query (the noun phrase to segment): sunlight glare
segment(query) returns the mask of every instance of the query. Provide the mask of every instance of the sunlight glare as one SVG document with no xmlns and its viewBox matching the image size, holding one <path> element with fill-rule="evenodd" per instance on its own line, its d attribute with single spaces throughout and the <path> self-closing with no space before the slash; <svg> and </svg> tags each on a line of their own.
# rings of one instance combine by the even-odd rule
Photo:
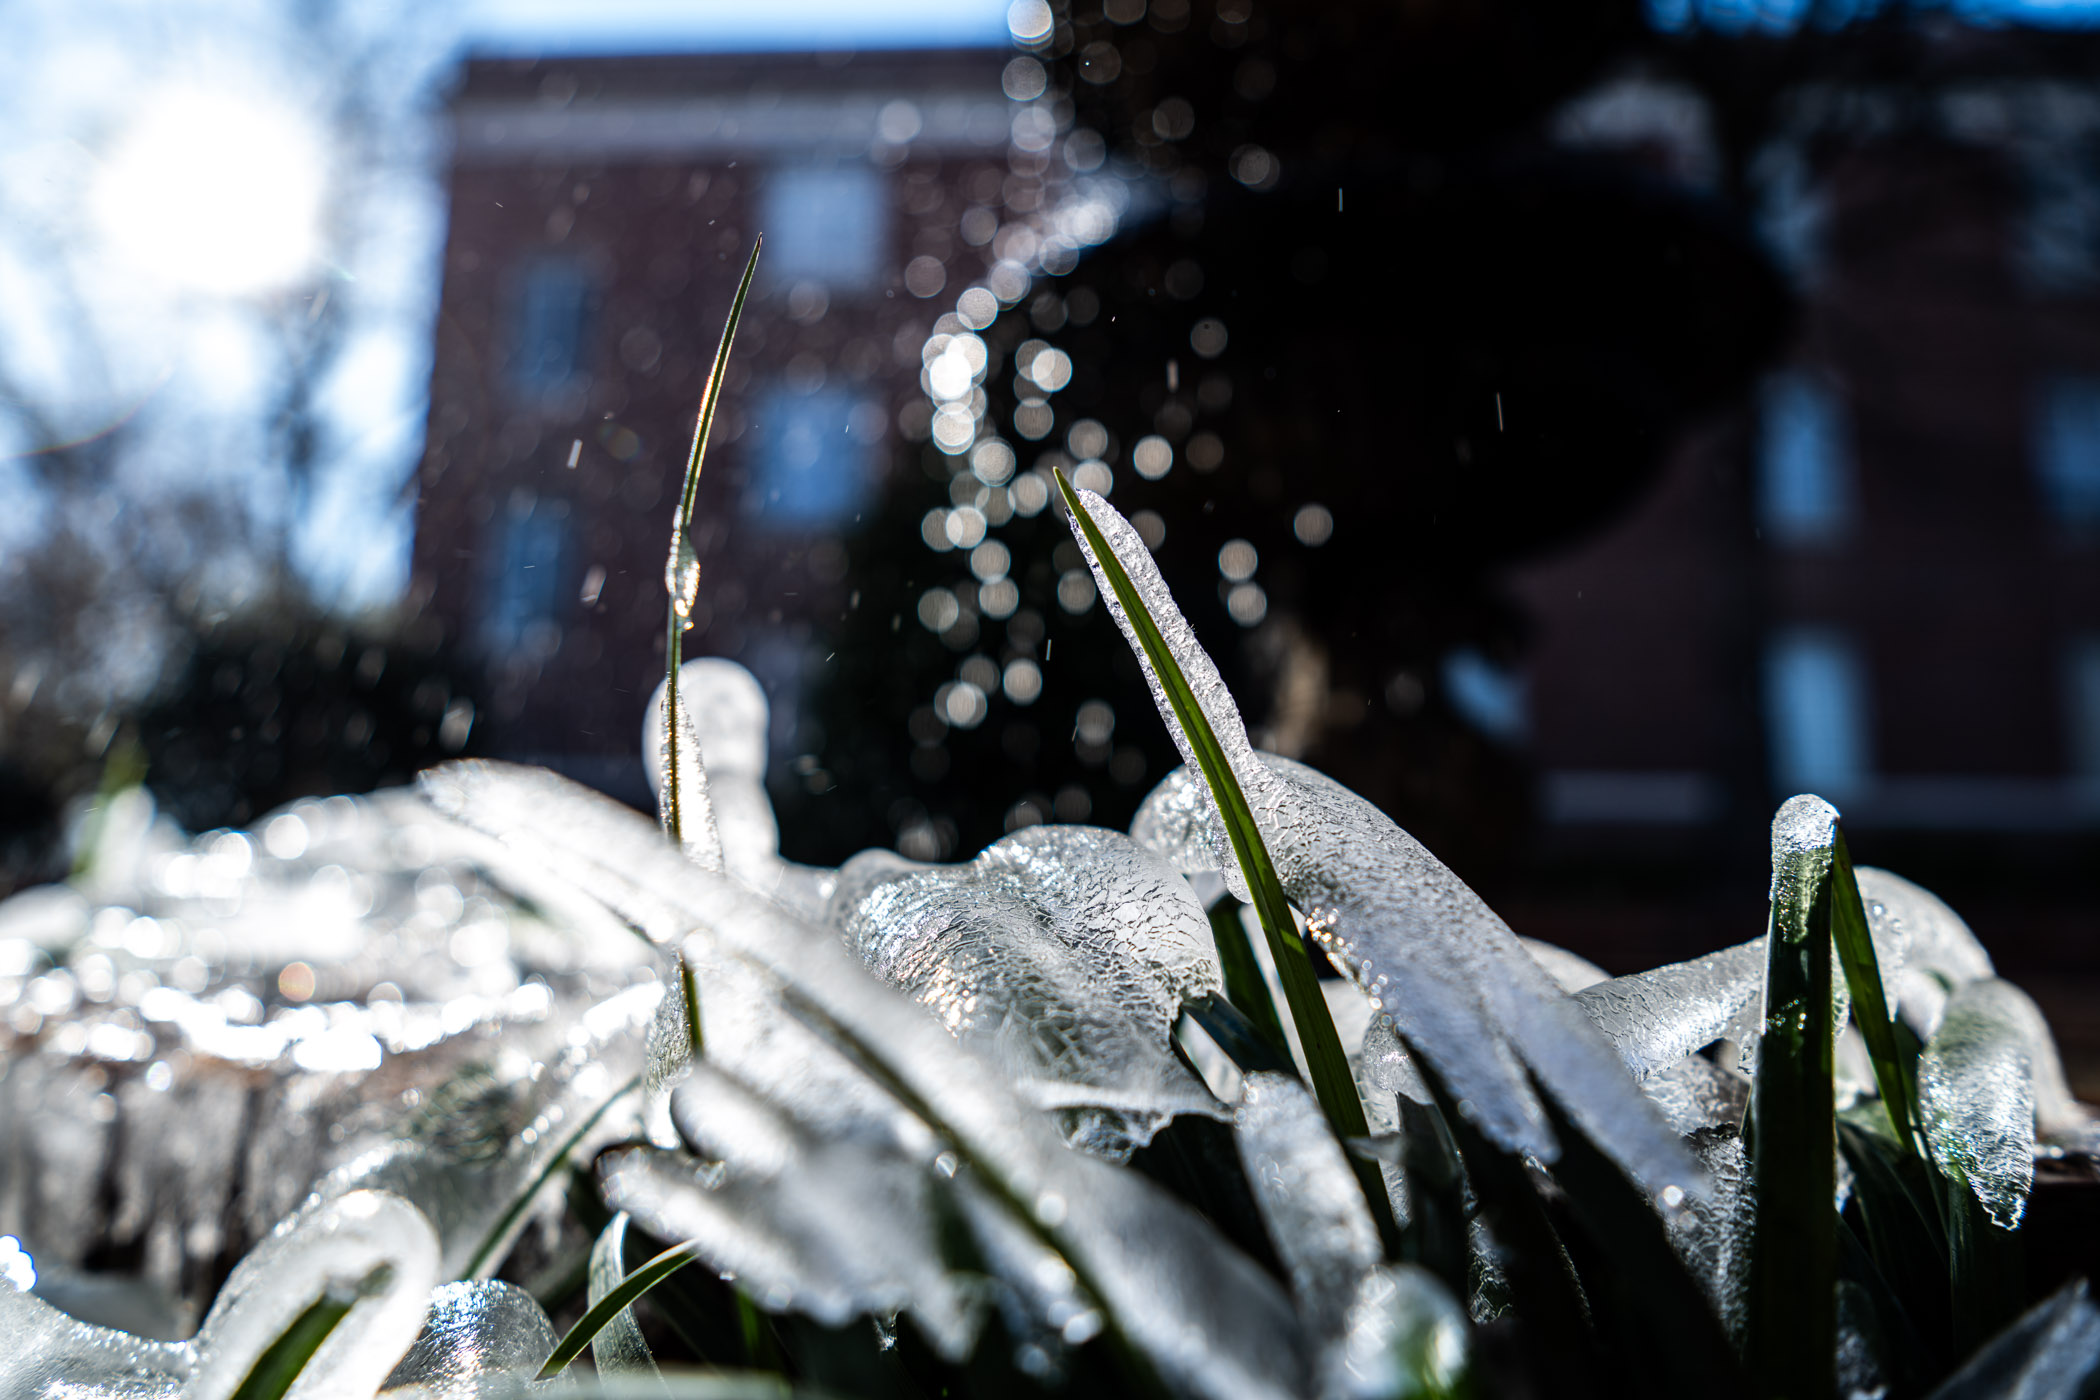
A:
<svg viewBox="0 0 2100 1400">
<path fill-rule="evenodd" d="M 227 295 L 267 291 L 292 282 L 310 269 L 318 253 L 322 179 L 319 142 L 310 126 L 290 109 L 238 96 L 181 88 L 148 101 L 99 174 L 94 193 L 95 218 L 105 235 L 131 262 L 172 283 Z"/>
</svg>

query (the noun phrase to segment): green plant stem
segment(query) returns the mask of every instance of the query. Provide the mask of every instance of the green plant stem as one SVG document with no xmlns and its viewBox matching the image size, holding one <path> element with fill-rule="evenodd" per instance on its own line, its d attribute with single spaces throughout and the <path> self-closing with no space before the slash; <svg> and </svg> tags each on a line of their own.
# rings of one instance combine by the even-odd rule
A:
<svg viewBox="0 0 2100 1400">
<path fill-rule="evenodd" d="M 284 1396 L 325 1341 L 360 1299 L 382 1292 L 392 1280 L 392 1265 L 381 1264 L 351 1288 L 332 1286 L 312 1303 L 262 1352 L 234 1392 L 230 1400 L 277 1400 Z"/>
<path fill-rule="evenodd" d="M 687 1242 L 670 1247 L 630 1273 L 586 1312 L 559 1342 L 535 1379 L 544 1381 L 558 1374 L 586 1349 L 594 1337 L 622 1311 L 693 1260 L 697 1251 L 697 1242 Z"/>
<path fill-rule="evenodd" d="M 1886 1002 L 1881 974 L 1842 827 L 1837 830 L 1832 853 L 1832 936 L 1851 996 L 1853 1019 L 1866 1043 L 1883 1103 L 1902 1151 L 1908 1155 L 1923 1155 L 1917 1139 L 1917 1095 L 1913 1063 L 1899 1048 L 1893 1017 Z"/>
<path fill-rule="evenodd" d="M 1268 943 L 1305 1056 L 1315 1094 L 1338 1137 L 1345 1139 L 1369 1135 L 1361 1100 L 1317 979 L 1307 946 L 1299 935 L 1290 907 L 1243 790 L 1208 720 L 1144 602 L 1108 542 L 1060 469 L 1052 472 L 1067 507 L 1135 631 L 1147 661 L 1193 753 L 1224 826 Z M 1381 1176 L 1372 1164 L 1350 1158 L 1388 1251 L 1396 1248 L 1400 1235 Z"/>
<path fill-rule="evenodd" d="M 1266 982 L 1254 954 L 1239 912 L 1242 905 L 1228 894 L 1209 907 L 1207 914 L 1217 952 L 1227 997 L 1289 1066 L 1290 1062 L 1289 1043 Z"/>
<path fill-rule="evenodd" d="M 599 1104 L 567 1138 L 532 1181 L 510 1204 L 485 1236 L 463 1269 L 461 1279 L 473 1279 L 490 1259 L 505 1237 L 542 1189 L 567 1160 L 570 1153 L 597 1124 L 614 1103 L 638 1087 L 642 1081 L 638 1078 L 629 1081 Z"/>
<path fill-rule="evenodd" d="M 667 676 L 664 715 L 666 743 L 661 813 L 665 831 L 674 843 L 682 842 L 682 818 L 678 805 L 679 722 L 678 675 L 682 661 L 682 639 L 697 586 L 698 562 L 690 535 L 705 450 L 719 405 L 725 371 L 763 243 L 763 234 L 756 239 L 732 302 L 720 342 L 703 391 L 673 527 L 666 577 L 669 600 L 666 645 Z"/>
<path fill-rule="evenodd" d="M 1831 920 L 1833 895 L 1832 847 L 1780 850 L 1776 841 L 1764 1023 L 1751 1099 L 1749 1144 L 1757 1201 L 1749 1280 L 1748 1355 L 1760 1395 L 1788 1400 L 1825 1400 L 1834 1390 L 1836 1227 L 1835 1208 Z"/>
</svg>

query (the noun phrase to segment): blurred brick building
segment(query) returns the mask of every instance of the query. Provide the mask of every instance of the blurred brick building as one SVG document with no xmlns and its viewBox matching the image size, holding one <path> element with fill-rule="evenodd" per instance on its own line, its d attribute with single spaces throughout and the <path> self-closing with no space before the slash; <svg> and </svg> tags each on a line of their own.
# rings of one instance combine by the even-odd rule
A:
<svg viewBox="0 0 2100 1400">
<path fill-rule="evenodd" d="M 1763 821 L 1786 794 L 1815 790 L 1841 806 L 1857 859 L 1910 873 L 1961 908 L 2008 972 L 2041 998 L 2095 1091 L 2100 1054 L 2100 950 L 2093 914 L 2100 887 L 2100 95 L 2082 42 L 1948 28 L 1922 42 L 1927 51 L 1886 79 L 1803 77 L 1776 92 L 1746 171 L 1767 244 L 1789 269 L 1806 313 L 1794 353 L 1748 404 L 1684 447 L 1662 485 L 1605 535 L 1512 580 L 1538 625 L 1526 673 L 1496 678 L 1520 716 L 1511 732 L 1537 763 L 1538 846 L 1521 927 L 1629 965 L 1754 932 L 1755 897 L 1733 910 L 1706 890 L 1756 890 Z M 1713 172 L 1716 114 L 1688 86 L 1630 78 L 1562 114 L 1569 137 L 1635 146 Z"/>
<path fill-rule="evenodd" d="M 741 265 L 760 230 L 767 240 L 702 484 L 696 536 L 706 581 L 687 652 L 735 655 L 775 694 L 776 753 L 794 753 L 798 690 L 824 656 L 823 625 L 854 605 L 846 540 L 890 477 L 900 422 L 925 437 L 919 354 L 952 263 L 980 257 L 959 232 L 964 205 L 1000 188 L 1011 115 L 1000 85 L 1005 52 L 904 53 L 468 61 L 453 100 L 451 204 L 414 564 L 415 586 L 458 643 L 487 667 L 493 692 L 477 746 L 561 769 L 639 803 L 648 801 L 637 757 L 642 706 L 662 675 L 665 548 L 698 398 Z"/>
</svg>

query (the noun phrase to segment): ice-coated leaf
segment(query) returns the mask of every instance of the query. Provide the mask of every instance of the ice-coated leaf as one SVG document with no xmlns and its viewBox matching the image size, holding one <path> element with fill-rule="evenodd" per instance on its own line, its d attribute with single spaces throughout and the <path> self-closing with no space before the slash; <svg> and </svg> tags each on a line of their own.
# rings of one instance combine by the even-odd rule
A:
<svg viewBox="0 0 2100 1400">
<path fill-rule="evenodd" d="M 591 1341 L 594 1366 L 600 1374 L 617 1374 L 627 1372 L 656 1373 L 658 1369 L 631 1307 L 622 1308 Z M 626 1278 L 625 1251 L 627 1230 L 631 1216 L 619 1210 L 595 1239 L 590 1256 L 587 1289 L 587 1306 L 597 1305 Z"/>
<path fill-rule="evenodd" d="M 385 1389 L 412 1386 L 431 1400 L 467 1400 L 502 1378 L 529 1381 L 552 1351 L 557 1339 L 547 1316 L 530 1294 L 512 1284 L 493 1280 L 474 1280 L 443 1284 L 431 1293 L 428 1314 L 418 1337 L 385 1381 Z"/>
<path fill-rule="evenodd" d="M 1308 767 L 1256 753 L 1221 676 L 1176 606 L 1150 553 L 1129 523 L 1096 493 L 1082 490 L 1077 496 L 1128 574 L 1182 672 L 1242 789 L 1287 895 L 1307 915 L 1307 932 L 1395 1023 L 1496 1145 L 1551 1161 L 1558 1149 L 1528 1080 L 1535 1075 L 1576 1122 L 1650 1190 L 1698 1187 L 1699 1170 L 1639 1093 L 1605 1041 L 1485 903 L 1450 870 L 1370 803 Z M 1183 778 L 1149 801 L 1132 828 L 1187 859 L 1195 799 Z M 1138 657 L 1160 713 L 1188 765 L 1197 758 L 1085 533 L 1078 532 L 1105 602 Z M 1214 809 L 1204 819 L 1216 864 L 1238 897 L 1248 898 Z"/>
<path fill-rule="evenodd" d="M 879 1316 L 910 1310 L 937 1349 L 954 1361 L 966 1355 L 976 1335 L 976 1309 L 965 1282 L 952 1274 L 941 1257 L 930 1194 L 936 1170 L 923 1147 L 916 1155 L 872 1135 L 816 1135 L 704 1062 L 673 1094 L 673 1113 L 681 1134 L 706 1167 L 683 1155 L 639 1148 L 609 1155 L 600 1166 L 609 1204 L 627 1212 L 661 1238 L 696 1242 L 699 1256 L 720 1272 L 734 1275 L 751 1298 L 770 1311 L 797 1311 L 835 1327 L 864 1314 Z"/>
<path fill-rule="evenodd" d="M 1597 983 L 1573 995 L 1617 1052 L 1638 1081 L 1723 1037 L 1761 995 L 1766 954 L 1762 937 L 1695 959 Z"/>
<path fill-rule="evenodd" d="M 86 1400 L 171 1400 L 180 1394 L 195 1365 L 195 1350 L 190 1343 L 153 1341 L 76 1320 L 0 1277 L 0 1392 L 13 1400 L 35 1400 L 63 1396 Z"/>
<path fill-rule="evenodd" d="M 1223 1113 L 1170 1050 L 1169 1037 L 1183 1001 L 1217 990 L 1218 977 L 1207 920 L 1182 878 L 1117 832 L 1082 827 L 1036 826 L 1017 831 L 959 867 L 901 868 L 878 855 L 883 880 L 863 875 L 864 857 L 849 863 L 841 879 L 857 899 L 851 910 L 834 909 L 829 919 L 877 976 L 911 994 L 957 1036 L 1000 1064 L 1031 1101 L 1058 1112 L 1074 1145 L 1120 1160 L 1178 1112 Z"/>
<path fill-rule="evenodd" d="M 701 663 L 689 661 L 681 671 L 676 726 L 667 726 L 664 719 L 669 683 L 660 685 L 646 712 L 644 740 L 645 766 L 653 789 L 659 792 L 659 817 L 667 830 L 676 818 L 682 850 L 698 865 L 718 872 L 726 868 L 723 842 L 715 817 L 701 736 L 695 718 L 690 671 Z M 677 749 L 675 756 L 668 751 L 675 742 Z M 669 784 L 675 773 L 675 792 Z"/>
<path fill-rule="evenodd" d="M 1996 976 L 1989 955 L 1959 915 L 1932 893 L 1901 876 L 1874 867 L 1857 866 L 1855 874 L 1885 983 L 1894 980 L 1888 994 L 1893 1009 L 1924 1042 L 1936 1031 L 1949 994 L 1965 983 Z"/>
<path fill-rule="evenodd" d="M 1978 1351 L 1959 1371 L 1933 1392 L 1929 1400 L 2076 1400 L 2091 1395 L 2096 1377 L 2100 1377 L 2100 1311 L 2091 1303 L 2087 1281 L 2081 1277 L 2065 1284 Z"/>
<path fill-rule="evenodd" d="M 1497 1144 L 1551 1160 L 1557 1149 L 1529 1081 L 1535 1075 L 1581 1125 L 1652 1191 L 1698 1188 L 1699 1171 L 1646 1102 L 1605 1039 L 1492 911 L 1447 868 L 1370 804 L 1308 767 L 1246 750 L 1263 774 L 1260 799 L 1249 797 L 1285 889 L 1308 917 L 1308 932 L 1356 983 Z M 1144 802 L 1132 830 L 1184 864 L 1192 859 L 1187 810 L 1204 795 L 1181 769 Z M 1213 862 L 1221 835 L 1211 828 Z"/>
<path fill-rule="evenodd" d="M 1707 1170 L 1713 1187 L 1706 1197 L 1686 1201 L 1684 1209 L 1664 1213 L 1664 1226 L 1673 1246 L 1700 1283 L 1728 1335 L 1740 1345 L 1747 1331 L 1747 1295 L 1755 1214 L 1755 1195 L 1748 1158 L 1740 1136 L 1732 1125 L 1694 1130 L 1687 1139 Z M 1651 1088 L 1672 1074 L 1667 1070 L 1650 1081 Z"/>
<path fill-rule="evenodd" d="M 1921 1117 L 1932 1156 L 1943 1172 L 1966 1183 L 1994 1223 L 2007 1230 L 2018 1227 L 2032 1183 L 2036 1112 L 2034 1050 L 2037 1038 L 2047 1043 L 2047 1031 L 2031 1002 L 2011 983 L 1990 979 L 1967 983 L 1949 996 L 1938 1030 L 1920 1055 L 1918 1075 Z"/>
<path fill-rule="evenodd" d="M 1263 1071 L 1247 1076 L 1234 1117 L 1234 1140 L 1269 1236 L 1284 1266 L 1302 1318 L 1323 1347 L 1337 1343 L 1346 1331 L 1346 1316 L 1365 1274 L 1381 1260 L 1380 1242 L 1358 1183 L 1314 1098 L 1296 1077 Z"/>
<path fill-rule="evenodd" d="M 921 1007 L 878 981 L 831 935 L 731 881 L 696 868 L 665 844 L 646 820 L 560 778 L 468 764 L 440 771 L 438 797 L 470 823 L 576 879 L 627 920 L 667 941 L 694 929 L 683 950 L 699 970 L 704 997 L 717 982 L 706 964 L 747 963 L 778 986 L 775 1003 L 759 1012 L 813 1031 L 859 1068 L 866 1083 L 881 1085 L 995 1186 L 1002 1199 L 1023 1204 L 1123 1336 L 1172 1384 L 1204 1396 L 1280 1396 L 1301 1391 L 1307 1367 L 1296 1320 L 1278 1287 L 1196 1215 L 1139 1176 L 1068 1150 L 1055 1132 L 989 1065 L 943 1030 Z M 706 1012 L 710 1060 L 717 1054 L 718 1018 L 711 1004 Z M 773 1074 L 800 1078 L 792 1065 Z M 737 1078 L 758 1087 L 740 1065 Z"/>
<path fill-rule="evenodd" d="M 830 894 L 834 872 L 786 861 L 780 857 L 778 824 L 764 787 L 770 709 L 763 690 L 750 672 L 730 660 L 703 658 L 684 663 L 679 672 L 679 709 L 691 727 L 691 742 L 700 758 L 687 775 L 681 763 L 681 792 L 698 791 L 716 835 L 713 855 L 732 876 L 808 918 L 820 917 Z M 661 783 L 665 684 L 659 686 L 645 714 L 643 754 L 653 790 Z M 694 835 L 688 830 L 685 843 L 692 850 Z"/>
</svg>

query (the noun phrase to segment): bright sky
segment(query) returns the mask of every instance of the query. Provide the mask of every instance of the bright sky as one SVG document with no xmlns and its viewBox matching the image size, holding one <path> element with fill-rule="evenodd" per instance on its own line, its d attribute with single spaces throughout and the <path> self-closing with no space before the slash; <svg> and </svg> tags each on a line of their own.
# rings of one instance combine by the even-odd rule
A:
<svg viewBox="0 0 2100 1400">
<path fill-rule="evenodd" d="M 476 51 L 585 53 L 710 49 L 778 50 L 996 45 L 1008 42 L 1005 0 L 733 0 L 602 0 L 586 5 L 573 0 L 468 0 L 463 26 L 467 44 Z"/>
</svg>

